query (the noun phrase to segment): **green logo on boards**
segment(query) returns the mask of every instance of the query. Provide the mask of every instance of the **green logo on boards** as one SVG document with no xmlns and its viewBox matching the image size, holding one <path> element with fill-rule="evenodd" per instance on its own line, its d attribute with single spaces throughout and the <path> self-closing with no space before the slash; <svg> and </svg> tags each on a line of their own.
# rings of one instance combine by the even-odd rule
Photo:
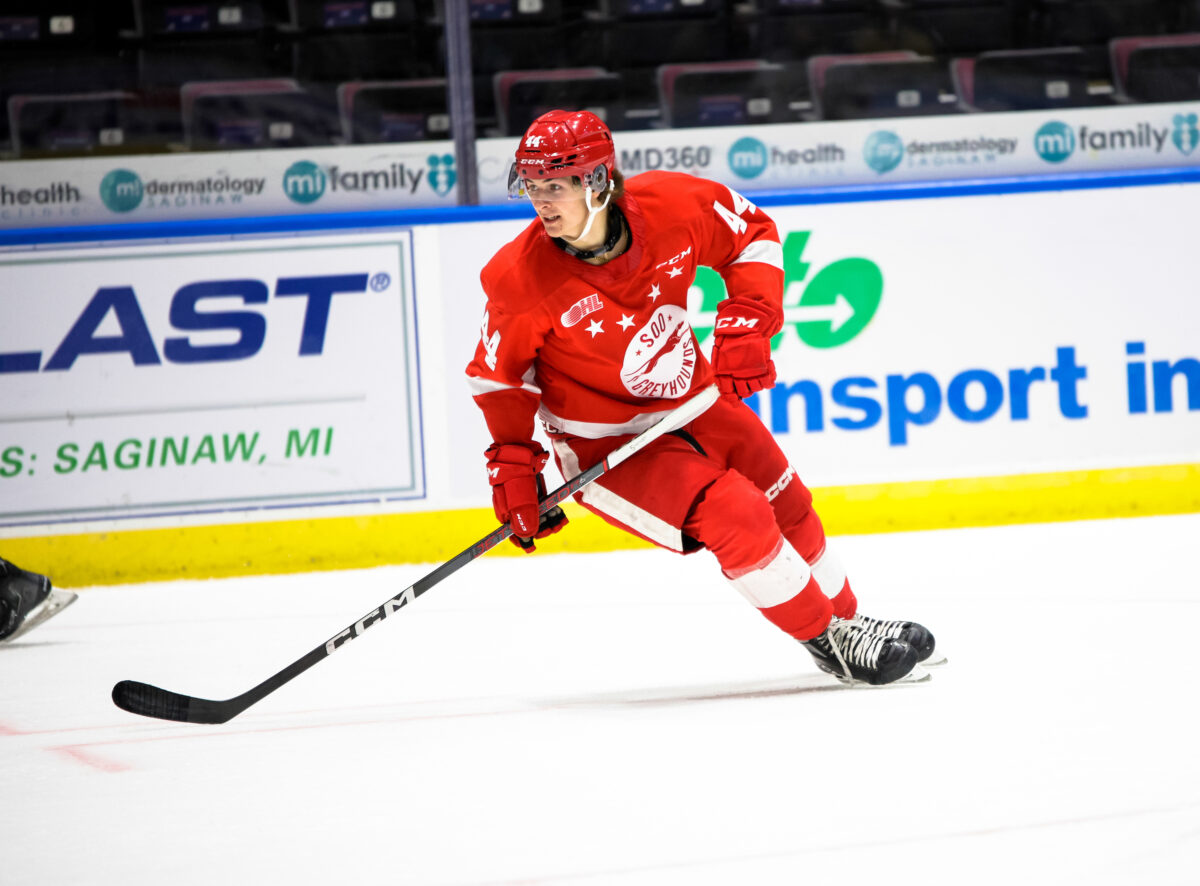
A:
<svg viewBox="0 0 1200 886">
<path fill-rule="evenodd" d="M 453 154 L 448 153 L 441 155 L 433 154 L 428 157 L 428 180 L 434 192 L 440 196 L 445 196 L 455 184 L 457 176 L 455 165 L 455 158 Z"/>
<path fill-rule="evenodd" d="M 1071 127 L 1059 121 L 1051 121 L 1042 125 L 1035 134 L 1034 139 L 1035 150 L 1042 159 L 1050 163 L 1060 163 L 1068 159 L 1074 152 L 1076 148 L 1076 137 Z"/>
<path fill-rule="evenodd" d="M 131 211 L 141 204 L 145 189 L 140 177 L 134 172 L 124 169 L 115 169 L 106 174 L 100 183 L 100 197 L 105 206 L 111 211 L 122 213 Z"/>
<path fill-rule="evenodd" d="M 902 140 L 894 133 L 886 130 L 873 132 L 866 141 L 864 147 L 864 160 L 871 169 L 882 175 L 896 168 L 903 158 L 905 149 Z"/>
<path fill-rule="evenodd" d="M 807 275 L 812 265 L 802 259 L 811 235 L 811 231 L 792 231 L 783 241 L 784 291 L 784 329 L 772 339 L 772 350 L 778 347 L 788 327 L 792 327 L 803 343 L 814 348 L 828 349 L 846 344 L 859 335 L 874 317 L 881 300 L 883 289 L 883 274 L 878 265 L 868 259 L 855 257 L 840 259 L 822 267 L 810 280 Z M 710 268 L 699 267 L 693 285 L 701 294 L 700 317 L 692 324 L 698 340 L 702 342 L 712 334 L 718 305 L 727 293 L 721 276 Z"/>
<path fill-rule="evenodd" d="M 764 143 L 755 138 L 747 136 L 739 139 L 733 143 L 728 152 L 727 156 L 730 169 L 738 176 L 745 179 L 752 179 L 763 173 L 768 168 L 768 152 Z"/>
<path fill-rule="evenodd" d="M 312 204 L 324 194 L 327 183 L 327 176 L 323 169 L 310 161 L 303 160 L 291 164 L 284 174 L 282 183 L 285 194 L 292 201 L 301 204 Z"/>
<path fill-rule="evenodd" d="M 1181 153 L 1189 156 L 1200 141 L 1200 128 L 1198 128 L 1198 116 L 1195 112 L 1187 114 L 1177 114 L 1173 118 L 1172 142 Z"/>
</svg>

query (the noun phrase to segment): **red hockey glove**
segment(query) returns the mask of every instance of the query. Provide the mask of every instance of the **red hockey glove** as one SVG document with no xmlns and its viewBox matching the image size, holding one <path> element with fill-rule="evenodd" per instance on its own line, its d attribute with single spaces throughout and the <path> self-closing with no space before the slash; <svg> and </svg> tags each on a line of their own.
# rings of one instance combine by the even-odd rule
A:
<svg viewBox="0 0 1200 886">
<path fill-rule="evenodd" d="M 752 302 L 725 300 L 718 307 L 711 361 L 721 393 L 744 398 L 757 391 L 772 388 L 776 379 L 776 371 L 771 357 L 770 340 L 777 322 L 776 316 L 767 308 Z"/>
<path fill-rule="evenodd" d="M 496 516 L 501 522 L 509 523 L 513 529 L 512 541 L 528 553 L 536 550 L 534 540 L 558 532 L 568 521 L 564 512 L 557 505 L 539 517 L 539 502 L 546 494 L 545 481 L 541 474 L 549 454 L 537 444 L 494 444 L 486 450 L 488 478 L 492 488 L 493 505 Z"/>
</svg>

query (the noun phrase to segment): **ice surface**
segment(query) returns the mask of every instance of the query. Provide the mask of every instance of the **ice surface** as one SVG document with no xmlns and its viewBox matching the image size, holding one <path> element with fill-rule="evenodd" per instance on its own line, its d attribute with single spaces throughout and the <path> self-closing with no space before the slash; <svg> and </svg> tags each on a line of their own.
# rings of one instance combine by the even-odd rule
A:
<svg viewBox="0 0 1200 886">
<path fill-rule="evenodd" d="M 841 688 L 724 583 L 707 553 L 685 558 L 658 551 L 481 559 L 225 726 L 200 726 L 144 720 L 112 706 L 110 687 L 125 677 L 212 699 L 234 696 L 266 678 L 429 571 L 428 565 L 278 577 L 88 589 L 70 610 L 0 652 L 0 879 L 2 886 L 330 883 L 445 884 L 922 884 L 1192 884 L 1200 882 L 1200 761 L 1196 736 L 1200 515 L 835 538 L 868 615 L 919 619 L 934 631 L 951 662 L 929 684 L 876 690 Z"/>
</svg>

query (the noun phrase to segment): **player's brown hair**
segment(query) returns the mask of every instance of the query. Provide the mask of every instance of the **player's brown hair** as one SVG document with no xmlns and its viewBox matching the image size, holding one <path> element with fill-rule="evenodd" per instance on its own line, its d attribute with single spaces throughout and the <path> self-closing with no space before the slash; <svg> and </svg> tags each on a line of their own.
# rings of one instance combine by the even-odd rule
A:
<svg viewBox="0 0 1200 886">
<path fill-rule="evenodd" d="M 625 189 L 625 177 L 619 170 L 613 169 L 610 174 L 613 187 L 612 191 L 610 192 L 612 200 L 618 200 L 624 195 Z M 572 180 L 575 185 L 582 187 L 582 179 L 578 176 L 572 176 Z"/>
<path fill-rule="evenodd" d="M 625 189 L 625 176 L 618 170 L 614 168 L 611 172 L 611 179 L 613 183 L 612 200 L 618 200 L 624 195 Z"/>
</svg>

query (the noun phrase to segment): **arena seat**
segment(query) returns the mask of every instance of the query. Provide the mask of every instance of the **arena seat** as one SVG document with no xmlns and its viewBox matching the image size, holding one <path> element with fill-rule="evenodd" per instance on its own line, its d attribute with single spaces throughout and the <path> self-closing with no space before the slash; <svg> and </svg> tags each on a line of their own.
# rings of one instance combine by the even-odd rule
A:
<svg viewBox="0 0 1200 886">
<path fill-rule="evenodd" d="M 376 31 L 406 29 L 418 21 L 415 0 L 319 0 L 288 0 L 290 24 L 301 32 L 344 32 L 350 30 Z"/>
<path fill-rule="evenodd" d="M 501 71 L 492 78 L 499 126 L 503 135 L 521 134 L 535 118 L 546 111 L 557 108 L 568 110 L 587 109 L 603 119 L 614 129 L 623 129 L 626 104 L 623 80 L 619 75 L 598 66 L 544 70 Z"/>
<path fill-rule="evenodd" d="M 135 92 L 137 87 L 137 68 L 128 57 L 63 50 L 42 51 L 26 46 L 18 53 L 0 51 L 0 144 L 6 143 L 13 149 L 8 103 L 13 96 L 59 96 L 98 92 Z M 34 134 L 29 132 L 24 139 L 26 147 L 33 143 Z M 42 113 L 31 109 L 28 114 Z"/>
<path fill-rule="evenodd" d="M 665 124 L 675 127 L 690 127 L 785 122 L 801 119 L 801 115 L 811 109 L 811 103 L 806 94 L 802 101 L 797 101 L 796 68 L 756 59 L 723 62 L 664 65 L 658 68 L 658 84 Z M 802 75 L 798 78 L 806 83 L 807 78 Z"/>
<path fill-rule="evenodd" d="M 856 55 L 814 56 L 807 61 L 816 116 L 826 120 L 876 118 L 960 113 L 948 65 L 906 50 Z"/>
<path fill-rule="evenodd" d="M 136 148 L 144 140 L 139 115 L 139 99 L 135 93 L 120 91 L 95 91 L 70 94 L 28 95 L 19 93 L 7 99 L 7 113 L 15 156 L 25 159 L 43 157 L 76 156 L 103 151 L 117 152 Z"/>
<path fill-rule="evenodd" d="M 448 139 L 452 137 L 451 122 L 448 113 L 446 81 L 443 77 L 417 80 L 395 81 L 356 81 L 339 84 L 337 91 L 339 114 L 344 139 L 349 143 L 374 143 Z"/>
<path fill-rule="evenodd" d="M 760 57 L 770 61 L 795 62 L 816 54 L 861 53 L 887 45 L 887 36 L 882 18 L 874 4 L 863 0 L 763 0 L 757 13 L 753 14 L 749 42 L 746 48 L 748 57 Z"/>
<path fill-rule="evenodd" d="M 986 52 L 977 57 L 954 59 L 951 68 L 956 92 L 962 105 L 968 110 L 990 112 L 1097 106 L 1113 103 L 1113 85 L 1108 77 L 1106 59 L 1079 46 L 1061 48 Z"/>
<path fill-rule="evenodd" d="M 1159 3 L 1154 0 L 1034 0 L 1034 8 L 1032 12 L 1033 32 L 1029 37 L 1039 45 L 1099 45 L 1123 36 L 1156 35 L 1167 33 L 1172 25 L 1171 7 L 1179 5 L 1172 2 Z"/>
<path fill-rule="evenodd" d="M 1113 70 L 1119 95 L 1126 100 L 1137 102 L 1176 102 L 1200 100 L 1200 32 L 1152 37 L 1137 37 L 1119 38 L 1110 42 L 1109 47 Z"/>
<path fill-rule="evenodd" d="M 88 49 L 111 46 L 117 37 L 121 28 L 130 23 L 128 15 L 104 9 L 98 4 L 83 0 L 7 0 L 0 7 L 0 64 L 11 50 L 33 49 L 42 52 L 61 48 Z"/>
<path fill-rule="evenodd" d="M 315 146 L 330 145 L 341 139 L 341 126 L 335 110 L 319 96 L 306 91 L 292 78 L 186 83 L 181 89 L 181 109 L 185 144 L 192 149 L 229 149 Z"/>
<path fill-rule="evenodd" d="M 1023 27 L 1024 4 L 1013 0 L 880 0 L 888 20 L 888 30 L 904 45 L 928 55 L 973 55 L 981 52 L 1015 48 L 1018 33 Z"/>
<path fill-rule="evenodd" d="M 716 0 L 607 0 L 600 5 L 600 13 L 591 24 L 588 33 L 598 35 L 598 55 L 589 59 L 617 72 L 631 68 L 649 68 L 664 64 L 687 62 L 712 62 L 729 58 L 732 48 L 729 20 L 725 4 Z"/>
<path fill-rule="evenodd" d="M 145 40 L 183 40 L 193 38 L 202 39 L 221 34 L 244 35 L 259 32 L 282 23 L 276 7 L 260 0 L 221 0 L 215 3 L 199 0 L 183 3 L 178 0 L 134 0 L 135 16 L 137 31 Z"/>
</svg>

